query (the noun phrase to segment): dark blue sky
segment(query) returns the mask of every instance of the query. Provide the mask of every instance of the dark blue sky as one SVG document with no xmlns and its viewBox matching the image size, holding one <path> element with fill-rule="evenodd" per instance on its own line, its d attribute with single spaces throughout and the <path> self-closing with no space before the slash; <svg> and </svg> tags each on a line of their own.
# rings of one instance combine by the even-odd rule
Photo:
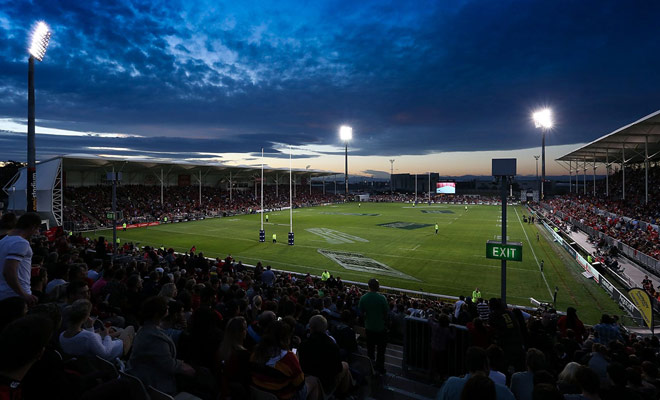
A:
<svg viewBox="0 0 660 400">
<path fill-rule="evenodd" d="M 264 145 L 269 153 L 278 153 L 278 143 L 301 145 L 338 145 L 337 127 L 345 123 L 354 126 L 355 152 L 365 156 L 397 156 L 459 151 L 523 149 L 539 145 L 539 136 L 530 120 L 530 112 L 544 104 L 553 107 L 557 125 L 549 140 L 550 146 L 587 142 L 660 108 L 660 54 L 657 37 L 660 1 L 463 1 L 161 1 L 110 1 L 0 0 L 0 119 L 24 120 L 26 113 L 27 42 L 31 25 L 43 19 L 53 28 L 52 43 L 43 62 L 36 66 L 37 116 L 40 126 L 94 132 L 118 132 L 146 137 L 139 139 L 90 138 L 65 140 L 49 144 L 53 154 L 84 151 L 79 146 L 108 146 L 169 151 L 233 153 L 253 152 Z M 15 143 L 15 135 L 3 135 L 0 140 Z M 319 155 L 335 151 L 320 148 Z"/>
</svg>

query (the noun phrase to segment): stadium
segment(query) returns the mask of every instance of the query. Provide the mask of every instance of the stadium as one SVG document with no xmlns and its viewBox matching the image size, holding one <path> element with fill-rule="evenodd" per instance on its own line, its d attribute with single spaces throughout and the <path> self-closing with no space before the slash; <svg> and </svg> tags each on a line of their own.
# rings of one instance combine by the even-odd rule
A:
<svg viewBox="0 0 660 400">
<path fill-rule="evenodd" d="M 297 132 L 298 146 L 281 145 L 291 138 L 249 132 L 222 144 L 252 138 L 262 151 L 186 149 L 188 138 L 157 136 L 163 148 L 147 135 L 81 134 L 35 132 L 34 63 L 44 59 L 52 31 L 40 22 L 34 30 L 29 60 L 27 163 L 7 161 L 0 168 L 0 399 L 304 399 L 574 399 L 657 398 L 660 394 L 660 341 L 655 333 L 660 309 L 660 110 L 635 120 L 637 109 L 622 127 L 609 126 L 581 143 L 555 143 L 546 162 L 546 137 L 561 129 L 552 108 L 543 107 L 527 116 L 543 142 L 533 175 L 530 161 L 516 155 L 519 148 L 479 150 L 479 162 L 462 153 L 464 165 L 436 167 L 428 158 L 404 158 L 412 151 L 427 156 L 424 141 L 439 136 L 396 132 L 422 148 L 413 151 L 397 140 L 400 149 L 377 154 L 378 133 L 363 134 L 347 124 L 335 127 L 338 145 L 329 149 Z M 169 34 L 169 50 L 184 59 L 191 49 Z M 391 169 L 375 178 L 377 168 L 375 154 L 389 159 Z M 456 135 L 466 149 L 487 139 Z M 2 131 L 0 143 L 15 141 L 15 132 Z M 392 118 L 405 126 L 410 119 L 403 111 Z M 472 175 L 469 163 L 480 163 L 481 173 Z M 180 66 L 189 76 L 199 65 Z M 396 172 L 393 153 L 404 161 Z M 249 115 L 237 132 L 253 123 Z M 355 159 L 362 170 L 348 169 Z M 238 77 L 238 65 L 226 76 Z M 146 131 L 150 123 L 132 123 Z M 428 157 L 445 157 L 440 149 Z M 215 53 L 231 54 L 216 45 Z"/>
</svg>

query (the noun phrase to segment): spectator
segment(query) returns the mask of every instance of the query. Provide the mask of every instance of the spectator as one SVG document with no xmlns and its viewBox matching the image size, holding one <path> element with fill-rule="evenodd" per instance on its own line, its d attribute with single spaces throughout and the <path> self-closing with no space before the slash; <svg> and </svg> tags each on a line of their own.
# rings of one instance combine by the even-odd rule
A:
<svg viewBox="0 0 660 400">
<path fill-rule="evenodd" d="M 222 379 L 222 387 L 224 395 L 233 398 L 245 398 L 249 397 L 248 392 L 250 381 L 250 375 L 249 362 L 250 354 L 243 345 L 247 332 L 247 324 L 244 318 L 239 316 L 230 319 L 225 330 L 223 340 L 219 350 L 219 358 L 223 364 Z"/>
<path fill-rule="evenodd" d="M 168 394 L 176 394 L 176 374 L 191 376 L 195 373 L 194 369 L 176 357 L 176 348 L 171 338 L 164 333 L 160 327 L 160 323 L 167 313 L 167 299 L 158 296 L 147 299 L 143 304 L 142 309 L 143 324 L 136 336 L 128 365 L 128 372 L 140 378 L 145 385 L 150 385 Z"/>
<path fill-rule="evenodd" d="M 36 304 L 38 300 L 37 296 L 32 295 L 30 284 L 33 252 L 29 241 L 32 236 L 37 233 L 41 224 L 41 217 L 35 213 L 31 212 L 23 215 L 19 218 L 14 229 L 10 230 L 7 234 L 0 242 L 0 300 L 17 296 L 21 297 L 30 305 Z"/>
<path fill-rule="evenodd" d="M 578 343 L 582 343 L 586 336 L 586 330 L 582 321 L 578 318 L 576 309 L 572 307 L 568 307 L 566 315 L 559 318 L 557 325 L 560 331 L 561 337 L 566 337 L 566 333 L 567 329 L 572 329 L 575 335 L 575 338 Z"/>
<path fill-rule="evenodd" d="M 369 358 L 373 361 L 375 360 L 375 370 L 383 374 L 386 372 L 385 367 L 385 348 L 387 344 L 386 321 L 389 309 L 388 303 L 384 296 L 378 293 L 379 289 L 379 283 L 377 279 L 371 278 L 368 283 L 370 291 L 362 296 L 359 301 L 359 307 L 365 322 L 365 327 L 367 338 L 367 350 Z M 375 353 L 377 347 L 377 354 L 375 357 Z"/>
<path fill-rule="evenodd" d="M 89 320 L 92 306 L 89 300 L 83 299 L 74 301 L 67 313 L 68 319 L 68 328 L 60 334 L 60 343 L 64 351 L 69 355 L 84 356 L 99 356 L 107 360 L 113 360 L 127 353 L 130 348 L 133 333 L 132 328 L 127 330 L 123 340 L 119 339 L 121 332 L 111 332 L 110 327 L 104 326 L 99 326 L 98 333 L 83 329 L 83 324 Z"/>
<path fill-rule="evenodd" d="M 446 314 L 441 314 L 435 313 L 429 321 L 431 328 L 431 342 L 432 364 L 433 372 L 437 374 L 440 379 L 444 379 L 447 373 L 448 359 L 448 350 L 450 342 L 454 340 L 456 335 L 454 328 L 449 325 L 449 316 Z"/>
<path fill-rule="evenodd" d="M 33 365 L 41 357 L 52 334 L 53 327 L 50 321 L 40 316 L 26 316 L 11 323 L 0 332 L 0 363 L 0 399 L 21 399 L 21 382 Z"/>
<path fill-rule="evenodd" d="M 563 370 L 559 373 L 558 378 L 557 386 L 562 394 L 576 394 L 580 393 L 580 389 L 579 385 L 577 381 L 576 374 L 581 365 L 576 362 L 570 362 L 565 366 Z"/>
<path fill-rule="evenodd" d="M 324 389 L 328 393 L 335 391 L 340 396 L 345 395 L 350 389 L 352 378 L 350 373 L 348 364 L 341 360 L 339 348 L 333 339 L 327 333 L 328 324 L 326 319 L 320 315 L 314 315 L 309 322 L 310 333 L 308 339 L 302 342 L 298 350 L 298 355 L 302 369 L 305 374 L 314 376 L 320 379 Z"/>
<path fill-rule="evenodd" d="M 274 273 L 272 270 L 270 265 L 266 266 L 266 270 L 262 273 L 261 278 L 262 283 L 268 287 L 271 287 L 275 281 L 276 278 Z"/>
<path fill-rule="evenodd" d="M 593 342 L 606 345 L 614 340 L 618 340 L 622 338 L 618 327 L 610 315 L 606 314 L 603 314 L 600 319 L 600 323 L 594 326 L 593 329 L 596 335 Z"/>
<path fill-rule="evenodd" d="M 462 400 L 470 400 L 474 399 L 485 400 L 495 400 L 497 399 L 495 383 L 485 375 L 474 374 L 469 378 L 463 387 L 460 398 Z"/>
<path fill-rule="evenodd" d="M 252 384 L 261 389 L 274 394 L 280 399 L 291 399 L 302 400 L 306 399 L 309 392 L 317 393 L 319 388 L 307 387 L 304 374 L 294 353 L 290 351 L 290 344 L 292 332 L 291 327 L 283 321 L 276 321 L 270 325 L 262 340 L 255 348 L 251 358 L 252 366 Z"/>
<path fill-rule="evenodd" d="M 531 348 L 527 351 L 526 360 L 527 371 L 514 373 L 511 378 L 511 383 L 510 388 L 517 400 L 532 400 L 532 394 L 534 386 L 534 377 L 535 373 L 545 368 L 545 356 L 539 349 Z"/>
<path fill-rule="evenodd" d="M 576 372 L 576 378 L 581 390 L 581 394 L 568 394 L 564 395 L 565 400 L 600 400 L 601 398 L 599 394 L 600 382 L 597 374 L 587 367 L 580 367 Z"/>
<path fill-rule="evenodd" d="M 466 366 L 468 369 L 468 374 L 461 378 L 457 377 L 450 377 L 443 385 L 439 391 L 436 400 L 456 400 L 461 399 L 461 395 L 464 387 L 469 379 L 475 375 L 480 375 L 487 377 L 489 370 L 487 354 L 485 350 L 477 347 L 472 346 L 468 348 L 465 356 Z M 513 400 L 515 398 L 509 389 L 502 385 L 495 383 L 496 400 Z"/>
</svg>

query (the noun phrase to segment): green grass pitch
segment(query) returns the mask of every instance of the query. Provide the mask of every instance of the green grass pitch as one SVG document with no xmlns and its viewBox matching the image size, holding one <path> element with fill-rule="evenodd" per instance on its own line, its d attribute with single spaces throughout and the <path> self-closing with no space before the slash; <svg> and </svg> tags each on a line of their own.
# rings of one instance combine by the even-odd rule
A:
<svg viewBox="0 0 660 400">
<path fill-rule="evenodd" d="M 501 206 L 469 206 L 466 212 L 464 205 L 416 205 L 393 203 L 350 203 L 298 209 L 293 211 L 294 246 L 287 246 L 287 234 L 289 230 L 289 210 L 269 212 L 269 222 L 264 224 L 266 243 L 259 243 L 260 215 L 247 215 L 157 226 L 117 232 L 122 242 L 138 242 L 142 245 L 171 247 L 178 251 L 187 251 L 194 245 L 208 257 L 224 257 L 228 254 L 245 263 L 254 264 L 258 261 L 277 269 L 311 273 L 318 276 L 325 269 L 345 280 L 365 281 L 377 275 L 382 285 L 447 295 L 470 295 L 475 287 L 480 287 L 484 297 L 500 297 L 500 260 L 485 259 L 485 241 L 501 239 Z M 563 311 L 569 306 L 575 306 L 584 322 L 596 323 L 603 312 L 620 314 L 618 307 L 595 283 L 583 277 L 579 266 L 545 235 L 541 227 L 521 222 L 527 210 L 520 206 L 508 206 L 508 240 L 523 242 L 523 261 L 507 263 L 507 301 L 512 304 L 530 305 L 529 297 L 550 302 L 554 291 L 558 287 L 558 308 Z M 110 238 L 112 233 L 100 231 L 96 233 Z M 277 244 L 272 243 L 272 233 L 277 234 Z M 544 259 L 544 273 L 537 266 Z M 437 235 L 433 226 L 437 223 L 440 228 Z"/>
</svg>

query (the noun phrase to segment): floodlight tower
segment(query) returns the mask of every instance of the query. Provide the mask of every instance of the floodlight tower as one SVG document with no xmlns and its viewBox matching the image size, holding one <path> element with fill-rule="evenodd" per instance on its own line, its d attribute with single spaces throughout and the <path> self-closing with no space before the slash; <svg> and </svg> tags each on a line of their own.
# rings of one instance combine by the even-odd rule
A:
<svg viewBox="0 0 660 400">
<path fill-rule="evenodd" d="M 539 155 L 534 155 L 533 157 L 535 158 L 536 162 L 536 181 L 537 185 L 539 185 L 538 189 L 540 190 L 540 185 L 538 179 L 538 161 L 540 157 Z"/>
<path fill-rule="evenodd" d="M 536 128 L 541 128 L 542 132 L 542 166 L 541 189 L 541 200 L 545 199 L 544 198 L 545 167 L 545 135 L 547 130 L 551 129 L 553 125 L 552 116 L 552 111 L 547 108 L 536 112 L 532 115 Z"/>
<path fill-rule="evenodd" d="M 391 194 L 393 194 L 393 165 L 395 161 L 395 159 L 390 159 L 391 166 L 390 183 Z"/>
<path fill-rule="evenodd" d="M 36 161 L 35 138 L 35 99 L 34 76 L 34 60 L 42 61 L 47 50 L 51 34 L 50 29 L 46 23 L 42 21 L 37 23 L 32 32 L 31 43 L 29 50 L 28 91 L 28 152 L 27 157 L 28 161 L 27 180 L 27 197 L 26 212 L 36 211 Z"/>
<path fill-rule="evenodd" d="M 348 180 L 348 143 L 352 138 L 352 127 L 343 125 L 339 129 L 340 139 L 345 142 L 345 200 L 349 199 L 348 198 L 348 194 L 349 190 L 348 189 L 349 185 Z"/>
</svg>

